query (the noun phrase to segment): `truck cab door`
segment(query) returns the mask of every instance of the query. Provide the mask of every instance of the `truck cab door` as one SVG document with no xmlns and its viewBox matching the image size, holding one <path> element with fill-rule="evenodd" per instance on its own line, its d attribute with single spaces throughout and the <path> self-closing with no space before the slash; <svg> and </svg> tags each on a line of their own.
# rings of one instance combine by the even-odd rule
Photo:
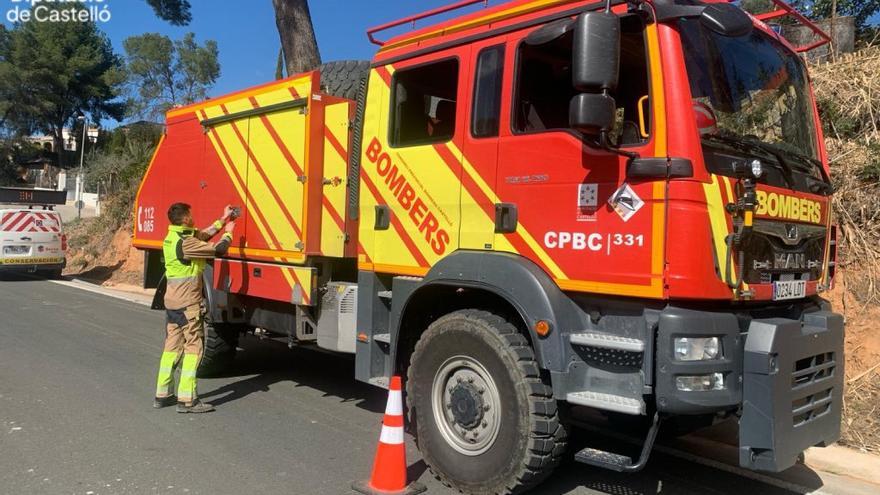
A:
<svg viewBox="0 0 880 495">
<path fill-rule="evenodd" d="M 397 274 L 424 275 L 437 260 L 457 249 L 459 243 L 462 137 L 466 129 L 464 103 L 467 99 L 469 47 L 459 47 L 397 63 L 378 67 L 371 73 L 362 147 L 360 201 L 360 236 L 363 253 L 359 257 L 361 269 Z"/>
<path fill-rule="evenodd" d="M 626 180 L 627 159 L 613 152 L 602 150 L 569 127 L 569 103 L 576 93 L 571 75 L 573 35 L 570 31 L 548 40 L 545 36 L 529 37 L 529 31 L 512 37 L 508 47 L 516 56 L 516 71 L 513 77 L 509 112 L 501 112 L 510 118 L 509 125 L 503 126 L 499 150 L 499 168 L 496 188 L 502 201 L 516 212 L 517 231 L 498 234 L 496 245 L 528 257 L 549 274 L 563 289 L 619 295 L 662 297 L 663 254 L 665 211 L 665 181 Z M 651 113 L 653 93 L 648 76 L 649 59 L 644 22 L 635 15 L 622 18 L 622 45 L 620 84 L 614 94 L 618 105 L 618 120 L 612 140 L 621 149 L 649 157 L 654 155 L 656 146 Z"/>
<path fill-rule="evenodd" d="M 504 212 L 495 210 L 499 201 L 493 190 L 497 175 L 503 94 L 509 94 L 509 77 L 505 78 L 505 68 L 511 66 L 506 59 L 507 52 L 504 38 L 494 38 L 474 44 L 471 48 L 473 75 L 470 82 L 474 87 L 469 94 L 467 124 L 463 134 L 464 152 L 461 197 L 461 214 L 460 249 L 491 250 L 495 248 L 496 220 Z"/>
</svg>

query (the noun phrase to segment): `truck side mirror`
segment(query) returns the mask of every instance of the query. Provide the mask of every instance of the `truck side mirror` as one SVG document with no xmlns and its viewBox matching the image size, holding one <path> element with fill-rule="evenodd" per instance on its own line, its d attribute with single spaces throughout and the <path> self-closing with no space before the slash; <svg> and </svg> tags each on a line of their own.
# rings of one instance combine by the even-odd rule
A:
<svg viewBox="0 0 880 495">
<path fill-rule="evenodd" d="M 619 76 L 620 50 L 620 18 L 611 12 L 601 12 L 591 11 L 579 15 L 574 28 L 573 61 L 572 71 L 574 88 L 581 93 L 571 99 L 569 119 L 571 127 L 589 136 L 601 136 L 612 129 L 615 121 L 616 103 L 610 93 L 616 89 Z"/>
<path fill-rule="evenodd" d="M 613 97 L 605 93 L 581 93 L 572 98 L 569 109 L 570 126 L 588 136 L 599 136 L 612 130 L 615 122 L 616 110 L 616 103 Z"/>
</svg>

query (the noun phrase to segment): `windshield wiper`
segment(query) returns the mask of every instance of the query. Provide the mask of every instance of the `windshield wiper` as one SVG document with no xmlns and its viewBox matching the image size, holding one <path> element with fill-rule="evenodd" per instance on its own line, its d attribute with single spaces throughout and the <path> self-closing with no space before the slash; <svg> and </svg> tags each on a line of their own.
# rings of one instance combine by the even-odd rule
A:
<svg viewBox="0 0 880 495">
<path fill-rule="evenodd" d="M 708 134 L 701 137 L 705 140 L 718 142 L 736 150 L 747 153 L 758 153 L 767 158 L 768 156 L 778 163 L 782 169 L 784 178 L 789 188 L 793 188 L 793 170 L 791 164 L 785 160 L 780 152 L 782 150 L 762 142 L 744 138 L 733 135 Z"/>
<path fill-rule="evenodd" d="M 789 169 L 789 174 L 793 168 L 806 175 L 810 191 L 819 194 L 819 193 L 828 194 L 831 190 L 831 185 L 830 178 L 826 173 L 824 167 L 821 162 L 801 153 L 799 150 L 793 150 L 793 146 L 787 143 L 769 144 L 747 137 L 742 139 L 751 144 L 762 148 L 769 152 L 776 151 L 774 155 L 781 159 L 780 163 Z M 792 177 L 786 177 L 787 181 L 791 187 Z M 815 178 L 814 172 L 819 171 L 819 178 Z"/>
<path fill-rule="evenodd" d="M 773 146 L 783 151 L 793 157 L 797 159 L 798 169 L 806 173 L 812 173 L 818 170 L 820 178 L 826 183 L 830 184 L 830 178 L 826 173 L 824 166 L 821 161 L 804 154 L 793 146 L 787 143 L 780 143 L 777 145 L 767 145 L 769 146 Z"/>
</svg>

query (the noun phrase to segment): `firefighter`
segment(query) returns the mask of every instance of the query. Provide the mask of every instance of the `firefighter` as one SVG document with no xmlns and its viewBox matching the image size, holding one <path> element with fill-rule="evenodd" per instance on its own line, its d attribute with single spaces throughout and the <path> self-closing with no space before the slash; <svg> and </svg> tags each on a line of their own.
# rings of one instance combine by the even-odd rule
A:
<svg viewBox="0 0 880 495">
<path fill-rule="evenodd" d="M 225 255 L 232 241 L 237 209 L 227 206 L 222 217 L 205 230 L 195 229 L 190 205 L 183 203 L 175 203 L 168 209 L 169 229 L 163 244 L 167 284 L 164 300 L 166 311 L 166 338 L 160 364 L 154 408 L 161 408 L 177 404 L 177 413 L 206 413 L 214 410 L 212 405 L 199 401 L 197 394 L 197 381 L 196 374 L 203 351 L 204 341 L 203 319 L 204 315 L 203 275 L 207 260 Z M 181 362 L 179 382 L 176 397 L 171 393 L 174 369 Z M 220 241 L 215 243 L 209 241 L 222 230 L 225 231 Z"/>
</svg>

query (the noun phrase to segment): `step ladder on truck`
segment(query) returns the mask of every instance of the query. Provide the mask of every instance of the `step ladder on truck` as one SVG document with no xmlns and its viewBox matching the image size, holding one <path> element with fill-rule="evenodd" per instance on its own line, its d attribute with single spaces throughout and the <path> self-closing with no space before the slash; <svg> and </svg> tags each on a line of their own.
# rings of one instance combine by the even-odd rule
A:
<svg viewBox="0 0 880 495">
<path fill-rule="evenodd" d="M 828 36 L 781 1 L 768 15 L 753 17 L 727 2 L 520 0 L 498 4 L 468 0 L 372 29 L 367 36 L 380 47 L 372 62 L 335 62 L 306 73 L 168 112 L 166 132 L 137 195 L 135 246 L 146 251 L 145 285 L 161 279 L 165 210 L 177 200 L 192 203 L 196 217 L 206 217 L 233 200 L 243 208 L 233 247 L 207 271 L 209 335 L 228 363 L 239 334 L 255 328 L 288 344 L 356 354 L 356 379 L 386 388 L 392 375 L 404 375 L 409 422 L 427 465 L 441 481 L 466 493 L 520 493 L 549 477 L 566 450 L 572 411 L 591 409 L 608 416 L 610 427 L 641 417 L 646 425 L 641 453 L 634 457 L 588 448 L 574 454 L 583 463 L 629 473 L 645 467 L 661 422 L 696 427 L 733 417 L 739 424 L 740 465 L 753 470 L 778 471 L 791 467 L 805 448 L 832 443 L 839 437 L 843 370 L 843 320 L 820 295 L 833 286 L 836 255 L 828 161 L 807 70 L 798 52 L 818 46 L 794 47 L 765 22 L 786 14 L 811 27 L 823 43 Z M 383 40 L 380 33 L 443 15 L 448 19 Z"/>
</svg>

